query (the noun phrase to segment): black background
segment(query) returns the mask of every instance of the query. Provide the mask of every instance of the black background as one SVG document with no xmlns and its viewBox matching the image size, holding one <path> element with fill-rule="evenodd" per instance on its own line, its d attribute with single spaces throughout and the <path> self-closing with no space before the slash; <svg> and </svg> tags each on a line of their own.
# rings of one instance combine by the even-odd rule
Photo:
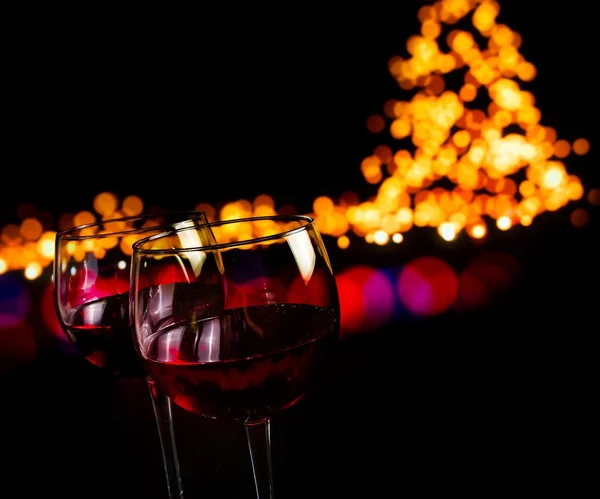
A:
<svg viewBox="0 0 600 499">
<path fill-rule="evenodd" d="M 349 189 L 371 194 L 360 174 L 359 161 L 380 143 L 365 130 L 366 116 L 381 111 L 385 100 L 403 95 L 387 71 L 388 57 L 403 54 L 406 38 L 417 31 L 417 0 L 390 5 L 372 3 L 328 11 L 323 7 L 290 4 L 286 7 L 226 6 L 190 14 L 100 12 L 50 21 L 40 13 L 27 13 L 6 50 L 5 95 L 1 212 L 3 223 L 15 222 L 17 205 L 26 200 L 57 214 L 91 208 L 93 196 L 100 191 L 139 195 L 149 204 L 185 210 L 202 201 L 216 203 L 270 192 L 279 204 L 289 202 L 306 211 L 317 194 L 337 195 Z M 418 496 L 445 493 L 479 496 L 502 492 L 559 492 L 572 497 L 592 479 L 590 455 L 598 446 L 593 397 L 597 379 L 598 283 L 597 207 L 586 229 L 574 229 L 568 222 L 571 207 L 539 217 L 531 227 L 493 233 L 484 249 L 507 251 L 519 261 L 521 273 L 511 295 L 478 314 L 396 322 L 375 333 L 341 344 L 330 374 L 315 394 L 273 423 L 280 498 Z M 6 377 L 6 432 L 4 486 L 16 485 L 22 497 L 35 497 L 35 489 L 65 497 L 163 497 L 160 462 L 151 413 L 143 384 L 135 381 L 107 384 L 71 356 L 51 351 L 34 366 Z M 597 100 L 594 62 L 597 46 L 594 17 L 585 2 L 562 3 L 501 1 L 500 20 L 523 35 L 522 53 L 538 67 L 538 77 L 527 87 L 534 92 L 545 124 L 555 127 L 561 139 L 590 138 L 591 153 L 566 164 L 589 187 L 600 187 L 596 162 Z M 242 428 L 198 419 L 176 412 L 188 497 L 252 497 L 252 483 Z M 356 243 L 344 254 L 330 244 L 333 260 L 340 268 L 354 263 L 391 264 L 429 253 L 459 263 L 483 250 L 464 239 L 443 246 L 426 232 L 417 231 L 400 254 Z"/>
</svg>

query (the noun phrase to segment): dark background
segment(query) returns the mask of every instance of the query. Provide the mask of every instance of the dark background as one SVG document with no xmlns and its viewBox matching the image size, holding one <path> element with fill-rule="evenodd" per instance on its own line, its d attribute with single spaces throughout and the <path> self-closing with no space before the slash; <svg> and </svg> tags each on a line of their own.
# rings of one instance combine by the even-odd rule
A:
<svg viewBox="0 0 600 499">
<path fill-rule="evenodd" d="M 6 52 L 2 176 L 1 223 L 15 222 L 17 205 L 25 200 L 56 214 L 91 208 L 94 195 L 107 189 L 121 196 L 137 194 L 148 204 L 187 210 L 202 201 L 217 203 L 269 192 L 280 205 L 289 202 L 306 212 L 318 194 L 336 196 L 349 189 L 368 195 L 375 192 L 361 178 L 359 163 L 380 142 L 365 130 L 366 116 L 381 111 L 385 100 L 403 95 L 387 71 L 388 57 L 403 54 L 406 38 L 418 30 L 417 11 L 422 2 L 404 1 L 389 5 L 371 3 L 329 12 L 323 7 L 232 7 L 162 18 L 160 12 L 78 15 L 51 22 L 41 13 L 29 13 L 18 26 Z M 328 378 L 315 394 L 273 423 L 280 497 L 380 497 L 395 491 L 411 498 L 439 492 L 478 496 L 517 490 L 575 495 L 592 479 L 590 455 L 598 446 L 594 397 L 597 376 L 598 288 L 598 212 L 582 201 L 538 218 L 531 227 L 492 233 L 484 248 L 463 239 L 444 245 L 427 231 L 410 231 L 410 243 L 393 251 L 356 242 L 344 253 L 327 241 L 336 268 L 363 263 L 390 267 L 422 255 L 435 255 L 458 265 L 488 250 L 507 252 L 519 262 L 520 273 L 509 294 L 480 312 L 419 320 L 400 319 L 371 334 L 346 340 L 340 347 Z M 23 497 L 34 497 L 35 489 L 65 497 L 162 497 L 160 461 L 148 399 L 140 382 L 104 383 L 81 361 L 53 351 L 33 366 L 5 375 L 5 459 L 10 464 L 0 472 L 7 489 L 14 482 Z M 538 67 L 538 77 L 530 85 L 546 125 L 555 127 L 560 138 L 587 137 L 593 145 L 589 155 L 566 163 L 588 188 L 600 186 L 597 164 L 596 25 L 586 2 L 561 3 L 501 1 L 500 20 L 523 35 L 522 53 Z M 242 429 L 176 412 L 185 475 L 190 497 L 252 497 L 251 476 Z M 575 205 L 590 208 L 591 220 L 584 229 L 573 228 L 567 218 Z"/>
</svg>

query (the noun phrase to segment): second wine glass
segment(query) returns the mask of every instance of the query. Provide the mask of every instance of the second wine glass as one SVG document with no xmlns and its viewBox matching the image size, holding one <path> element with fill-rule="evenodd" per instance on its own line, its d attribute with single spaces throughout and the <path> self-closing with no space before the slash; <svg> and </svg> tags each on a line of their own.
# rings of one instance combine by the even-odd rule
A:
<svg viewBox="0 0 600 499">
<path fill-rule="evenodd" d="M 197 227 L 172 228 L 164 233 L 134 242 L 131 269 L 130 311 L 138 350 L 150 375 L 173 402 L 188 411 L 205 417 L 242 421 L 245 428 L 258 499 L 272 499 L 274 495 L 274 479 L 271 463 L 271 418 L 299 401 L 309 392 L 327 364 L 339 334 L 340 314 L 336 282 L 325 246 L 313 219 L 305 216 L 268 216 L 216 222 Z"/>
<path fill-rule="evenodd" d="M 61 231 L 56 235 L 54 270 L 54 291 L 55 305 L 59 322 L 69 340 L 83 355 L 87 360 L 112 377 L 140 376 L 146 377 L 158 430 L 169 499 L 182 499 L 184 495 L 179 468 L 172 417 L 171 401 L 155 387 L 154 381 L 148 377 L 135 349 L 129 319 L 129 266 L 133 243 L 139 239 L 159 233 L 170 227 L 188 227 L 208 223 L 204 212 L 190 211 L 178 211 L 145 214 L 111 219 L 74 227 Z"/>
</svg>

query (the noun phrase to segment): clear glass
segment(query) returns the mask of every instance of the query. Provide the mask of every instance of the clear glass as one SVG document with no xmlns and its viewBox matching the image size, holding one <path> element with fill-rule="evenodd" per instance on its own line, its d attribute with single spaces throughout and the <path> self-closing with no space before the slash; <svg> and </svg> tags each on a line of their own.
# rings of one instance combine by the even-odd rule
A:
<svg viewBox="0 0 600 499">
<path fill-rule="evenodd" d="M 271 463 L 271 418 L 303 398 L 318 380 L 338 340 L 340 319 L 337 287 L 327 252 L 313 219 L 305 216 L 267 216 L 215 222 L 200 227 L 174 228 L 134 243 L 131 270 L 130 310 L 137 348 L 149 375 L 174 403 L 186 410 L 204 417 L 241 421 L 245 426 L 257 499 L 273 499 L 275 486 Z"/>
<path fill-rule="evenodd" d="M 157 389 L 152 380 L 147 374 L 135 348 L 129 315 L 129 285 L 132 244 L 139 239 L 159 233 L 170 227 L 196 226 L 208 222 L 204 212 L 190 211 L 176 212 L 153 213 L 107 220 L 75 227 L 59 232 L 56 237 L 54 269 L 54 289 L 55 305 L 59 321 L 68 338 L 88 361 L 112 377 L 140 376 L 146 379 L 153 406 L 163 460 L 168 496 L 171 499 L 184 497 L 175 442 L 170 399 Z"/>
</svg>

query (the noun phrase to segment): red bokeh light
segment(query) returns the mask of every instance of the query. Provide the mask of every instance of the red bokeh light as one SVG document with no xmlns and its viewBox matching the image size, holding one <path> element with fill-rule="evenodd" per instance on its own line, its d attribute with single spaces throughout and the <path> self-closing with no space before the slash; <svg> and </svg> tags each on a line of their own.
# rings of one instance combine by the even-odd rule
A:
<svg viewBox="0 0 600 499">
<path fill-rule="evenodd" d="M 38 347 L 34 332 L 26 322 L 20 321 L 10 326 L 0 328 L 0 370 L 9 370 L 15 367 L 34 361 L 37 356 L 38 351 Z"/>
<path fill-rule="evenodd" d="M 67 338 L 63 331 L 58 319 L 56 312 L 54 300 L 54 285 L 51 281 L 43 290 L 40 301 L 40 310 L 42 319 L 49 332 L 61 339 L 66 341 Z"/>
<path fill-rule="evenodd" d="M 458 295 L 458 278 L 456 273 L 450 265 L 438 258 L 430 256 L 424 256 L 416 259 L 407 264 L 399 274 L 397 284 L 398 295 L 401 302 L 410 313 L 419 316 L 432 316 L 444 313 L 453 305 Z"/>
<path fill-rule="evenodd" d="M 315 306 L 324 307 L 328 306 L 330 302 L 330 297 L 328 281 L 328 277 L 323 270 L 317 268 L 307 283 L 303 278 L 299 275 L 294 278 L 287 292 L 287 296 L 286 301 L 290 303 L 306 304 L 310 304 Z"/>
<path fill-rule="evenodd" d="M 359 283 L 346 274 L 342 273 L 335 276 L 336 280 L 340 304 L 340 337 L 351 335 L 360 332 L 364 319 L 363 298 L 362 289 Z"/>
<path fill-rule="evenodd" d="M 457 310 L 470 310 L 486 306 L 494 299 L 507 293 L 513 285 L 516 276 L 519 270 L 519 264 L 513 256 L 503 252 L 485 252 L 478 256 L 466 266 L 460 274 L 459 283 L 459 294 L 456 305 Z"/>
<path fill-rule="evenodd" d="M 359 328 L 364 331 L 368 331 L 376 329 L 386 323 L 393 314 L 394 309 L 396 305 L 395 300 L 395 292 L 393 284 L 380 270 L 364 265 L 350 267 L 343 273 L 360 286 L 362 303 L 363 317 Z"/>
</svg>

